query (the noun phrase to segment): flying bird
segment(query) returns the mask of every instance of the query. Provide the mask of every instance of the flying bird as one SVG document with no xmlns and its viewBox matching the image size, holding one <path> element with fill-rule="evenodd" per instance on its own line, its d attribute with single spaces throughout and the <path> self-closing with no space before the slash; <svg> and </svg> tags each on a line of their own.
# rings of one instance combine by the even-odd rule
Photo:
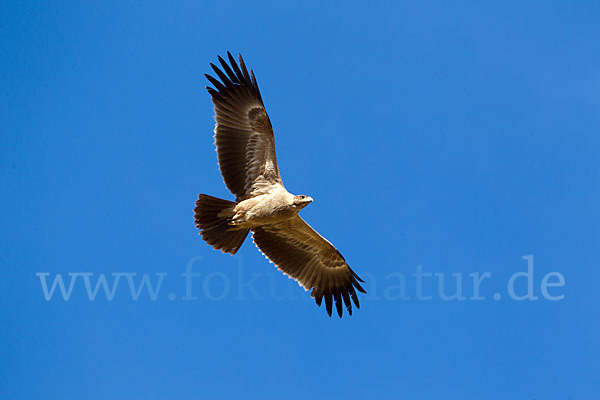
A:
<svg viewBox="0 0 600 400">
<path fill-rule="evenodd" d="M 290 194 L 284 187 L 277 164 L 274 135 L 253 71 L 248 71 L 240 54 L 238 63 L 228 51 L 229 65 L 222 57 L 218 57 L 222 69 L 210 63 L 218 79 L 204 74 L 213 87 L 206 86 L 214 105 L 216 124 L 214 130 L 214 136 L 220 170 L 227 187 L 236 198 L 235 202 L 200 194 L 195 204 L 195 222 L 203 239 L 214 248 L 233 255 L 238 251 L 251 230 L 256 247 L 282 272 L 297 281 L 306 291 L 311 290 L 311 295 L 319 306 L 325 301 L 327 312 L 331 317 L 333 302 L 341 319 L 344 305 L 348 313 L 352 316 L 352 301 L 360 309 L 357 291 L 366 293 L 359 282 L 364 282 L 349 266 L 339 251 L 299 216 L 299 211 L 314 201 L 310 196 Z"/>
</svg>

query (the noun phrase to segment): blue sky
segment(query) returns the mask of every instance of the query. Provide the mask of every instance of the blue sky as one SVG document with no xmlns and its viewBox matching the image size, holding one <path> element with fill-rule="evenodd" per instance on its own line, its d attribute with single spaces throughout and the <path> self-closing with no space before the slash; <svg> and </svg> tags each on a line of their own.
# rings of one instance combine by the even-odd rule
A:
<svg viewBox="0 0 600 400">
<path fill-rule="evenodd" d="M 530 2 L 383 2 L 376 4 L 337 2 L 90 2 L 74 4 L 5 1 L 0 6 L 0 92 L 2 207 L 0 305 L 0 397 L 9 399 L 149 399 L 328 398 L 572 400 L 597 398 L 600 352 L 598 299 L 600 224 L 600 136 L 600 9 L 596 2 Z M 203 74 L 225 51 L 241 52 L 256 74 L 275 131 L 280 170 L 288 191 L 311 195 L 316 201 L 301 212 L 305 219 L 339 248 L 355 271 L 367 281 L 361 309 L 349 318 L 329 318 L 296 283 L 283 276 L 247 241 L 235 258 L 212 250 L 197 236 L 192 211 L 198 192 L 232 199 L 221 180 L 212 143 L 213 113 Z M 529 254 L 533 256 L 531 286 L 536 300 L 514 300 L 507 285 L 514 274 L 527 271 Z M 84 280 L 93 287 L 103 273 L 110 285 L 120 276 L 111 301 L 101 289 L 91 301 Z M 47 301 L 41 282 L 51 285 L 58 273 L 73 289 L 66 301 L 57 288 Z M 446 300 L 438 294 L 441 275 L 451 295 L 460 276 L 465 300 Z M 565 284 L 547 288 L 554 301 L 542 296 L 542 280 L 555 271 Z M 156 291 L 154 301 L 144 286 L 134 301 L 128 283 L 137 289 L 145 273 Z M 480 300 L 473 300 L 472 274 L 491 274 L 480 285 Z M 424 300 L 418 298 L 416 270 L 439 274 L 422 279 Z M 527 276 L 514 280 L 514 293 L 527 293 Z M 193 270 L 191 293 L 186 293 L 185 271 Z M 556 273 L 546 283 L 560 283 Z"/>
</svg>

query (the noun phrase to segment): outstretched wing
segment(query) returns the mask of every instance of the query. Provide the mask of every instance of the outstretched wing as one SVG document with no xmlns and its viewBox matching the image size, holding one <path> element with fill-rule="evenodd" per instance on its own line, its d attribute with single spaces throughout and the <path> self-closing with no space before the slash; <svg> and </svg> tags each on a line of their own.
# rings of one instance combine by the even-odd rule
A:
<svg viewBox="0 0 600 400">
<path fill-rule="evenodd" d="M 315 298 L 316 302 L 320 307 L 324 296 L 327 310 L 330 317 L 332 312 L 332 298 L 335 302 L 338 314 L 342 317 L 342 298 L 349 314 L 352 315 L 351 297 L 356 307 L 360 308 L 356 290 L 366 293 L 359 283 L 363 282 L 348 265 L 342 255 L 333 245 L 314 230 L 301 217 L 297 216 L 293 219 L 274 225 L 267 225 L 253 229 L 253 239 L 258 248 L 285 274 L 294 279 L 307 290 L 312 289 L 311 296 Z"/>
<path fill-rule="evenodd" d="M 232 55 L 228 52 L 229 65 L 220 57 L 218 58 L 223 70 L 211 63 L 211 66 L 220 80 L 216 79 L 209 75 L 205 75 L 214 87 L 207 87 L 214 105 L 216 125 L 214 131 L 220 169 L 226 185 L 231 192 L 240 200 L 268 192 L 275 186 L 282 186 L 276 158 L 274 136 L 270 121 L 262 101 L 261 95 L 252 70 L 248 71 L 240 54 L 239 67 Z"/>
</svg>

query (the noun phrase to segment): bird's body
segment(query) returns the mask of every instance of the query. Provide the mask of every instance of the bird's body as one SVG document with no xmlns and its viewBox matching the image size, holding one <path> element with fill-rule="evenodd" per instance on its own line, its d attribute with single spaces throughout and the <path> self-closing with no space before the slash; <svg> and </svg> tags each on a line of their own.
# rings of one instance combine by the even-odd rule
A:
<svg viewBox="0 0 600 400">
<path fill-rule="evenodd" d="M 233 214 L 231 223 L 232 227 L 253 229 L 255 227 L 270 224 L 278 223 L 294 217 L 300 209 L 294 206 L 294 196 L 282 187 L 273 193 L 267 194 L 263 194 L 244 200 L 236 205 L 233 210 Z"/>
<path fill-rule="evenodd" d="M 253 73 L 247 70 L 240 55 L 238 65 L 228 52 L 229 64 L 219 57 L 223 71 L 211 64 L 220 81 L 206 74 L 206 77 L 216 88 L 207 87 L 215 106 L 215 140 L 221 172 L 227 186 L 236 197 L 236 203 L 200 193 L 195 210 L 195 220 L 203 239 L 215 248 L 234 255 L 243 243 L 249 231 L 253 231 L 253 239 L 259 250 L 283 272 L 297 281 L 306 290 L 310 290 L 318 305 L 325 299 L 327 311 L 330 317 L 334 301 L 339 316 L 342 317 L 342 303 L 352 315 L 352 302 L 359 307 L 356 290 L 366 293 L 359 283 L 361 279 L 354 273 L 336 248 L 307 224 L 297 213 L 314 200 L 308 196 L 291 194 L 285 189 L 280 176 L 275 153 L 274 134 Z"/>
</svg>

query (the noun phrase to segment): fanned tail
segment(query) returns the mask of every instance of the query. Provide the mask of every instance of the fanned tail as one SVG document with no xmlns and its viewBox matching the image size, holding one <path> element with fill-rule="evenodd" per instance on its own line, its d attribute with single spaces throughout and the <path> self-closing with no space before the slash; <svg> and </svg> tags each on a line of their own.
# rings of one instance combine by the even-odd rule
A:
<svg viewBox="0 0 600 400">
<path fill-rule="evenodd" d="M 196 202 L 196 206 L 194 210 L 196 227 L 201 230 L 200 234 L 205 241 L 215 249 L 219 249 L 224 253 L 235 254 L 239 249 L 243 243 L 249 231 L 248 229 L 232 230 L 229 221 L 236 203 L 203 194 L 200 194 Z"/>
</svg>

